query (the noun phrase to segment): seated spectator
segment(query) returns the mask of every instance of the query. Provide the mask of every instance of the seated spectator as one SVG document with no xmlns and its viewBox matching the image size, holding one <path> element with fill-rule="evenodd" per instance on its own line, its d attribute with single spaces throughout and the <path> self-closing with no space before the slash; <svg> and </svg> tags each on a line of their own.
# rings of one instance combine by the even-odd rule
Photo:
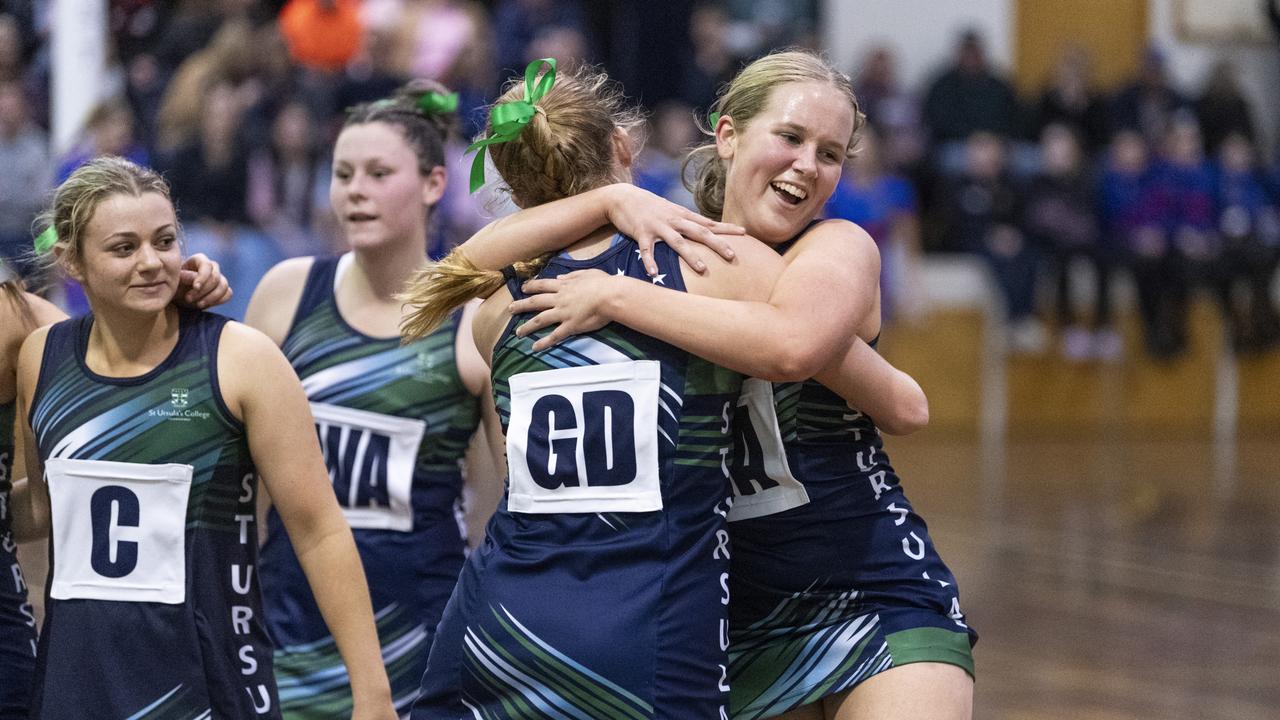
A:
<svg viewBox="0 0 1280 720">
<path fill-rule="evenodd" d="M 882 163 L 880 133 L 868 126 L 862 131 L 854 157 L 848 161 L 845 171 L 824 211 L 825 217 L 846 219 L 863 227 L 875 241 L 881 253 L 881 279 L 882 316 L 887 323 L 905 314 L 908 318 L 919 315 L 921 308 L 915 279 L 920 253 L 920 225 L 915 190 L 907 178 L 891 171 Z"/>
<path fill-rule="evenodd" d="M 925 97 L 924 117 L 931 134 L 940 171 L 948 176 L 963 172 L 967 157 L 967 139 L 977 132 L 990 133 L 1006 141 L 1017 134 L 1020 111 L 1016 95 L 1010 83 L 990 68 L 982 38 L 977 32 L 970 30 L 962 36 L 957 46 L 954 64 L 948 68 L 931 83 Z"/>
<path fill-rule="evenodd" d="M 32 240 L 31 225 L 36 215 L 42 210 L 47 194 L 52 187 L 52 161 L 48 155 L 46 135 L 31 122 L 29 105 L 22 87 L 17 81 L 0 81 L 0 165 L 4 170 L 0 175 L 0 258 L 23 276 L 34 270 L 29 261 Z"/>
<path fill-rule="evenodd" d="M 202 98 L 197 138 L 178 147 L 165 167 L 175 204 L 183 215 L 188 252 L 203 252 L 220 263 L 222 272 L 233 288 L 253 288 L 269 268 L 284 257 L 271 240 L 251 226 L 248 210 L 248 156 L 239 133 L 244 114 L 243 99 L 229 83 L 214 85 Z M 222 312 L 235 319 L 243 317 L 250 293 L 236 293 L 231 301 L 222 307 Z"/>
<path fill-rule="evenodd" d="M 1215 173 L 1218 220 L 1229 284 L 1226 296 L 1229 316 L 1232 320 L 1233 343 L 1238 352 L 1256 352 L 1275 347 L 1280 340 L 1280 319 L 1270 290 L 1280 256 L 1280 204 L 1261 176 L 1256 164 L 1256 151 L 1248 138 L 1240 133 L 1230 133 L 1221 142 Z M 1243 293 L 1234 292 L 1243 284 Z"/>
<path fill-rule="evenodd" d="M 1036 111 L 1037 133 L 1043 140 L 1045 128 L 1052 124 L 1062 124 L 1072 129 L 1082 141 L 1086 157 L 1093 157 L 1105 147 L 1110 129 L 1110 120 L 1106 100 L 1092 89 L 1090 75 L 1090 57 L 1082 46 L 1072 46 L 1064 50 L 1057 63 L 1048 85 L 1041 94 Z"/>
<path fill-rule="evenodd" d="M 1114 130 L 1129 129 L 1139 131 L 1152 146 L 1162 143 L 1171 124 L 1173 113 L 1188 108 L 1188 102 L 1172 85 L 1168 76 L 1164 53 L 1153 46 L 1145 53 L 1138 77 L 1121 89 L 1112 102 L 1112 121 Z"/>
<path fill-rule="evenodd" d="M 897 76 L 894 57 L 888 47 L 880 46 L 870 52 L 856 77 L 855 88 L 860 107 L 866 115 L 870 125 L 877 129 L 880 141 L 877 152 L 880 161 L 887 169 L 914 177 L 919 170 L 927 147 L 927 130 L 923 124 L 921 104 L 917 96 L 901 87 Z"/>
<path fill-rule="evenodd" d="M 1034 353 L 1042 351 L 1047 341 L 1045 330 L 1034 314 L 1035 291 L 1039 275 L 1040 253 L 1028 240 L 1021 229 L 1021 208 L 1022 198 L 1006 172 L 1004 142 L 993 133 L 979 132 L 970 136 L 965 145 L 966 161 L 962 174 L 951 183 L 945 195 L 946 208 L 953 246 L 973 252 L 985 259 L 989 265 L 1005 308 L 1010 349 L 1016 352 Z"/>
<path fill-rule="evenodd" d="M 1094 185 L 1083 159 L 1080 140 L 1074 128 L 1057 123 L 1046 126 L 1041 136 L 1042 171 L 1036 176 L 1027 192 L 1024 225 L 1028 237 L 1051 255 L 1057 275 L 1056 292 L 1056 316 L 1062 336 L 1062 353 L 1068 360 L 1079 361 L 1095 358 L 1113 360 L 1119 358 L 1122 348 L 1120 336 L 1115 329 L 1111 303 L 1111 284 L 1113 257 L 1109 244 L 1103 242 L 1094 201 Z M 1094 271 L 1096 278 L 1092 326 L 1086 326 L 1074 306 L 1072 263 L 1077 258 L 1085 260 Z"/>
<path fill-rule="evenodd" d="M 1114 136 L 1105 163 L 1099 187 L 1099 202 L 1105 238 L 1128 258 L 1137 287 L 1139 308 L 1147 349 L 1154 358 L 1169 359 L 1182 350 L 1181 341 L 1173 334 L 1171 294 L 1178 281 L 1167 228 L 1169 212 L 1167 197 L 1159 191 L 1148 145 L 1143 136 L 1135 130 L 1123 130 Z"/>
<path fill-rule="evenodd" d="M 316 126 L 305 103 L 295 100 L 285 104 L 274 120 L 269 147 L 252 150 L 248 162 L 247 194 L 249 215 L 256 226 L 270 237 L 286 256 L 326 254 L 329 249 L 317 246 L 311 223 L 318 198 L 327 192 L 328 174 L 320 157 Z"/>
<path fill-rule="evenodd" d="M 61 162 L 57 170 L 55 182 L 59 184 L 84 162 L 103 155 L 115 155 L 124 157 L 144 167 L 150 166 L 149 152 L 135 138 L 134 131 L 135 127 L 133 111 L 124 99 L 116 98 L 100 103 L 91 111 L 86 121 L 84 137 Z"/>
<path fill-rule="evenodd" d="M 692 108 L 680 101 L 669 101 L 659 106 L 647 123 L 648 135 L 643 149 L 636 159 L 633 171 L 633 182 L 638 186 L 690 209 L 694 208 L 692 194 L 684 187 L 681 177 L 681 168 L 683 160 L 688 151 L 699 139 Z"/>
<path fill-rule="evenodd" d="M 1215 64 L 1195 105 L 1195 112 L 1201 128 L 1206 154 L 1212 157 L 1219 155 L 1219 146 L 1228 135 L 1235 133 L 1241 135 L 1246 141 L 1253 142 L 1257 137 L 1250 104 L 1240 87 L 1235 66 L 1227 60 L 1222 60 Z"/>
<path fill-rule="evenodd" d="M 1166 197 L 1165 204 L 1169 211 L 1167 226 L 1175 262 L 1174 275 L 1180 279 L 1172 295 L 1173 307 L 1171 319 L 1173 336 L 1182 345 L 1185 341 L 1189 293 L 1194 286 L 1204 286 L 1223 304 L 1224 312 L 1228 306 L 1226 298 L 1228 281 L 1214 215 L 1214 183 L 1210 167 L 1205 157 L 1198 124 L 1192 114 L 1185 112 L 1175 115 L 1166 136 L 1162 161 L 1157 165 L 1156 189 Z"/>
</svg>

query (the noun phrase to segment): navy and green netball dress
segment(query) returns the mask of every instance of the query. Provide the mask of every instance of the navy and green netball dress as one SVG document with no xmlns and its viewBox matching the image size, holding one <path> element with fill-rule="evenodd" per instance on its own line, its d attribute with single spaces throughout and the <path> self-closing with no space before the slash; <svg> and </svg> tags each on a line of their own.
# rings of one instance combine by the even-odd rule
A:
<svg viewBox="0 0 1280 720">
<path fill-rule="evenodd" d="M 469 558 L 440 626 L 412 718 L 446 720 L 722 718 L 727 711 L 726 663 L 728 540 L 725 524 L 728 494 L 726 461 L 731 441 L 731 417 L 742 377 L 616 324 L 536 353 L 530 347 L 543 332 L 519 339 L 512 330 L 526 316 L 513 318 L 493 350 L 494 393 L 507 434 L 508 494 L 489 525 L 486 543 Z M 554 258 L 540 276 L 546 278 L 585 268 L 647 279 L 634 242 L 618 237 L 611 248 L 589 260 Z M 663 244 L 654 253 L 661 272 L 653 281 L 684 291 L 678 258 Z M 515 280 L 507 285 L 515 297 L 523 297 Z"/>
<path fill-rule="evenodd" d="M 925 524 L 906 499 L 873 421 L 818 382 L 776 383 L 751 378 L 745 382 L 736 421 L 736 445 L 731 471 L 736 499 L 729 517 L 732 537 L 730 663 L 733 719 L 768 718 L 848 689 L 879 672 L 915 661 L 956 664 L 973 675 L 971 646 L 977 637 L 962 616 L 955 579 L 934 549 Z"/>
<path fill-rule="evenodd" d="M 45 469 L 52 511 L 51 576 L 39 651 L 32 716 L 45 720 L 104 719 L 280 718 L 271 665 L 271 645 L 263 622 L 258 588 L 254 469 L 244 428 L 224 404 L 218 384 L 216 360 L 220 335 L 227 318 L 207 313 L 182 312 L 178 342 L 167 358 L 150 372 L 131 378 L 104 378 L 86 367 L 85 357 L 93 316 L 56 323 L 49 331 L 29 419 Z"/>
<path fill-rule="evenodd" d="M 26 585 L 16 556 L 16 546 L 11 529 L 10 493 L 13 477 L 15 403 L 0 403 L 0 720 L 14 720 L 27 717 L 32 675 L 35 666 L 36 644 L 35 620 L 28 602 Z"/>
<path fill-rule="evenodd" d="M 325 458 L 340 504 L 352 528 L 368 582 L 385 663 L 397 708 L 406 713 L 418 691 L 433 633 L 462 566 L 465 541 L 455 514 L 462 487 L 460 462 L 479 421 L 479 400 L 468 392 L 457 371 L 454 348 L 460 312 L 427 338 L 404 345 L 399 338 L 372 338 L 346 324 L 334 300 L 334 284 L 350 259 L 328 258 L 314 261 L 283 350 L 301 379 L 312 408 Z M 272 510 L 267 521 L 268 535 L 262 551 L 262 574 L 268 626 L 276 645 L 275 668 L 285 718 L 349 718 L 353 706 L 346 669 L 321 615 L 278 515 Z"/>
</svg>

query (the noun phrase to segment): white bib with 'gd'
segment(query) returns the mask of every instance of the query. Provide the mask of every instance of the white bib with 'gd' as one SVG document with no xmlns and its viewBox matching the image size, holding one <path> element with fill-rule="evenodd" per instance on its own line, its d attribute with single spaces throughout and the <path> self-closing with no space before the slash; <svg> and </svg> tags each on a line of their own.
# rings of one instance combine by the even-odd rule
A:
<svg viewBox="0 0 1280 720">
<path fill-rule="evenodd" d="M 509 482 L 508 507 L 511 512 L 530 513 L 649 512 L 663 509 L 658 458 L 658 409 L 661 365 L 657 361 L 639 360 L 517 374 L 510 378 L 511 409 L 507 435 Z"/>
</svg>

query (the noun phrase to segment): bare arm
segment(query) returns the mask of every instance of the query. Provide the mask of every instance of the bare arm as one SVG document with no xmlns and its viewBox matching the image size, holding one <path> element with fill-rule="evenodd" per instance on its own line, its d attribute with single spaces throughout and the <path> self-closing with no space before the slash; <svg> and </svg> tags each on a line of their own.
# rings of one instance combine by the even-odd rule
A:
<svg viewBox="0 0 1280 720">
<path fill-rule="evenodd" d="M 874 420 L 878 428 L 889 435 L 907 435 L 923 429 L 929 422 L 929 410 L 927 397 L 917 382 L 909 375 L 895 368 L 864 341 L 855 338 L 852 346 L 846 353 L 814 376 L 817 380 Z"/>
<path fill-rule="evenodd" d="M 726 242 L 715 234 L 740 235 L 745 231 L 739 226 L 714 221 L 642 189 L 626 183 L 617 183 L 521 211 L 494 221 L 478 232 L 462 246 L 465 256 L 480 269 L 496 270 L 513 263 L 564 249 L 603 226 L 612 225 L 648 249 L 656 241 L 668 242 L 698 273 L 705 270 L 705 263 L 694 248 L 694 243 L 708 246 L 726 258 L 733 258 L 733 252 Z M 650 275 L 656 274 L 657 269 L 649 252 L 643 258 Z"/>
<path fill-rule="evenodd" d="M 480 422 L 472 438 L 466 456 L 464 494 L 465 521 L 469 547 L 476 548 L 483 540 L 487 522 L 500 502 L 506 470 L 504 438 L 491 391 L 489 368 L 477 349 L 472 327 L 480 303 L 476 300 L 465 307 L 456 341 L 455 354 L 460 374 L 468 388 L 479 400 L 481 412 Z"/>
<path fill-rule="evenodd" d="M 622 277 L 608 277 L 598 273 L 574 273 L 554 279 L 529 281 L 526 292 L 581 295 L 563 301 L 597 320 L 616 321 L 731 369 L 768 380 L 793 381 L 810 378 L 849 348 L 859 323 L 873 309 L 879 273 L 879 256 L 870 237 L 853 223 L 829 220 L 806 234 L 788 254 L 788 262 L 766 302 L 747 302 L 686 293 L 670 293 L 653 283 Z M 522 334 L 561 322 L 555 331 L 533 347 L 541 350 L 580 329 L 565 321 L 575 315 L 558 309 L 537 315 L 518 330 Z M 745 264 L 767 263 L 774 252 L 754 242 L 738 242 L 737 247 Z M 560 301 L 538 295 L 513 303 L 514 313 L 553 309 Z M 586 288 L 573 287 L 585 278 L 591 283 Z"/>
<path fill-rule="evenodd" d="M 264 333 L 278 346 L 282 345 L 291 325 L 303 292 L 306 278 L 314 261 L 310 256 L 286 260 L 276 265 L 266 273 L 255 288 L 246 311 L 245 324 Z"/>
<path fill-rule="evenodd" d="M 17 427 L 19 431 L 17 439 L 22 445 L 27 479 L 15 484 L 10 500 L 13 530 L 16 540 L 25 541 L 47 537 L 51 528 L 51 513 L 47 486 L 45 482 L 43 467 L 28 419 L 44 351 L 47 329 L 41 329 L 33 333 L 22 345 L 17 362 Z"/>
<path fill-rule="evenodd" d="M 356 711 L 353 718 L 395 718 L 363 570 L 350 529 L 340 511 L 323 462 L 307 400 L 293 370 L 278 349 L 263 334 L 237 323 L 228 323 L 223 332 L 219 352 L 219 377 L 229 409 L 244 421 L 253 460 L 290 537 L 319 608 L 337 644 L 349 674 Z"/>
</svg>

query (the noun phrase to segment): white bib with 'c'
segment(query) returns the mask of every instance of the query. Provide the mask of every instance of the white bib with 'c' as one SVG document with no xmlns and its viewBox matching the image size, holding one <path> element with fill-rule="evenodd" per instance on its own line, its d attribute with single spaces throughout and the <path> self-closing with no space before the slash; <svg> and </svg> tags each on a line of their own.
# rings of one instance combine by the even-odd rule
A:
<svg viewBox="0 0 1280 720">
<path fill-rule="evenodd" d="M 192 466 L 180 464 L 152 464 L 55 458 L 46 461 L 45 470 L 51 503 L 54 564 L 50 595 L 59 600 L 81 599 L 178 604 L 185 602 L 185 526 L 193 473 Z"/>
</svg>

